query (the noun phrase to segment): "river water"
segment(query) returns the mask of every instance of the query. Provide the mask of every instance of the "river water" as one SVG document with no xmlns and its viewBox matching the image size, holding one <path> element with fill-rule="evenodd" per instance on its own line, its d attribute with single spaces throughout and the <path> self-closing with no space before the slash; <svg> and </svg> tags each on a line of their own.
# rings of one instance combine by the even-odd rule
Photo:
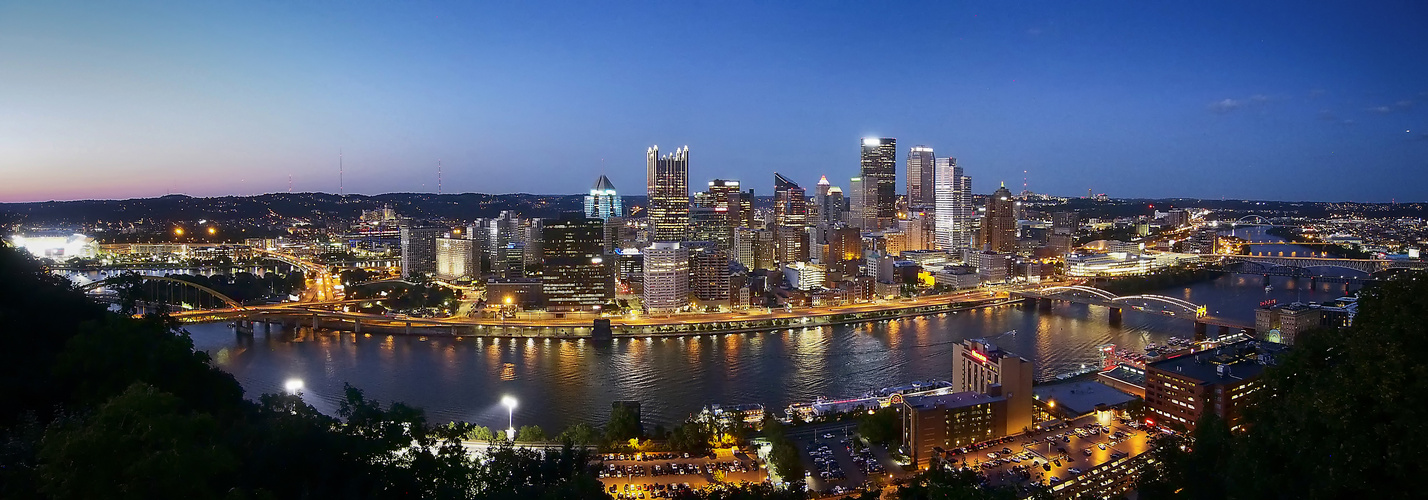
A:
<svg viewBox="0 0 1428 500">
<path fill-rule="evenodd" d="M 951 378 L 951 344 L 965 339 L 998 335 L 997 344 L 1034 362 L 1037 378 L 1046 378 L 1099 362 L 1096 346 L 1107 343 L 1134 349 L 1175 336 L 1192 337 L 1193 322 L 1126 309 L 1121 325 L 1112 327 L 1105 308 L 1059 302 L 1049 311 L 1007 306 L 879 323 L 713 336 L 618 340 L 602 343 L 578 340 L 428 338 L 337 333 L 238 336 L 225 324 L 188 325 L 197 348 L 209 352 L 221 367 L 235 376 L 251 396 L 281 391 L 288 378 L 304 380 L 306 400 L 320 410 L 335 415 L 344 382 L 383 402 L 398 401 L 423 408 L 432 421 L 463 420 L 499 428 L 506 427 L 507 411 L 498 403 L 504 394 L 518 398 L 515 425 L 538 424 L 551 433 L 576 422 L 603 423 L 614 400 L 640 400 L 646 425 L 676 423 L 707 404 L 761 403 L 778 412 L 791 403 L 810 401 L 819 396 L 840 397 L 914 381 Z M 1157 292 L 1208 306 L 1210 314 L 1253 323 L 1253 308 L 1263 300 L 1322 302 L 1346 295 L 1345 285 L 1282 277 L 1230 274 L 1214 280 Z"/>
</svg>

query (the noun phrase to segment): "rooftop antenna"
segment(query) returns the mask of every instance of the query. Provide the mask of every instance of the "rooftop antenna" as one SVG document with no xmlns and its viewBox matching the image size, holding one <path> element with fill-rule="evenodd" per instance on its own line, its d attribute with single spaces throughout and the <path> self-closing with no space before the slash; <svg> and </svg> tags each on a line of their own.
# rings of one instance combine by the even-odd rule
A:
<svg viewBox="0 0 1428 500">
<path fill-rule="evenodd" d="M 1023 183 L 1023 193 L 1024 193 L 1028 192 L 1027 188 L 1028 184 L 1027 179 L 1027 172 L 1025 169 L 1023 172 L 1024 176 Z"/>
<path fill-rule="evenodd" d="M 288 193 L 292 193 L 292 175 L 288 173 Z"/>
<path fill-rule="evenodd" d="M 440 159 L 438 159 L 438 177 L 437 194 L 440 195 L 442 194 L 442 164 Z"/>
<path fill-rule="evenodd" d="M 344 172 L 343 165 L 343 154 L 341 148 L 339 151 L 339 196 L 345 197 L 345 190 L 343 182 L 343 176 Z"/>
</svg>

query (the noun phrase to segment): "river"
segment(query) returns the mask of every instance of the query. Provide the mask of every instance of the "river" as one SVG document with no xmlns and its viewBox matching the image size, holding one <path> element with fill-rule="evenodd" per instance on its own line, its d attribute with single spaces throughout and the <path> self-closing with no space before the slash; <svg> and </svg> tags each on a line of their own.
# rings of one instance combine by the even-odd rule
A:
<svg viewBox="0 0 1428 500">
<path fill-rule="evenodd" d="M 384 402 L 401 401 L 424 409 L 432 421 L 463 420 L 499 428 L 506 427 L 507 411 L 498 404 L 503 394 L 517 397 L 516 425 L 538 424 L 551 434 L 575 422 L 602 424 L 614 400 L 640 400 L 646 425 L 675 423 L 707 404 L 761 403 L 780 413 L 789 403 L 810 401 L 818 396 L 848 396 L 917 380 L 951 379 L 951 343 L 1017 331 L 997 338 L 997 344 L 1034 362 L 1038 379 L 1064 373 L 1098 361 L 1096 346 L 1107 343 L 1138 349 L 1173 336 L 1192 337 L 1192 321 L 1126 310 L 1121 325 L 1111 326 L 1105 308 L 1057 302 L 1050 312 L 1013 305 L 879 323 L 713 336 L 617 340 L 601 343 L 580 340 L 423 338 L 333 332 L 295 336 L 291 333 L 240 337 L 224 324 L 187 325 L 197 348 L 209 352 L 221 368 L 233 374 L 251 396 L 281 391 L 288 378 L 304 380 L 304 398 L 321 411 L 335 415 L 344 382 L 363 390 L 367 396 Z M 1323 302 L 1345 295 L 1345 285 L 1254 275 L 1226 275 L 1214 280 L 1156 292 L 1208 306 L 1210 314 L 1253 323 L 1253 308 L 1263 300 Z"/>
</svg>

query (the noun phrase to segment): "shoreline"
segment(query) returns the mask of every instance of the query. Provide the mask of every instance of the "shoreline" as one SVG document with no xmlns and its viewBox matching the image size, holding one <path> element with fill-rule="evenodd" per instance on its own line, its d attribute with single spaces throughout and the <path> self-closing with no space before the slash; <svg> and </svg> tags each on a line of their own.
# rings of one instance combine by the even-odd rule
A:
<svg viewBox="0 0 1428 500">
<path fill-rule="evenodd" d="M 271 333 L 276 324 L 278 331 L 306 328 L 355 334 L 403 336 L 431 336 L 447 338 L 524 338 L 610 340 L 620 338 L 679 337 L 707 335 L 725 335 L 802 328 L 856 324 L 960 312 L 984 308 L 1022 304 L 1020 299 L 1002 298 L 927 304 L 915 304 L 868 311 L 838 312 L 807 316 L 703 321 L 699 322 L 675 321 L 644 325 L 617 324 L 612 317 L 609 337 L 602 338 L 595 334 L 593 321 L 584 325 L 476 324 L 445 324 L 422 319 L 398 320 L 383 318 L 378 321 L 397 324 L 371 324 L 359 318 L 326 317 L 322 314 L 304 313 L 302 318 L 291 316 L 270 318 L 277 321 L 237 319 L 239 334 Z M 216 320 L 199 323 L 230 322 L 235 320 Z"/>
</svg>

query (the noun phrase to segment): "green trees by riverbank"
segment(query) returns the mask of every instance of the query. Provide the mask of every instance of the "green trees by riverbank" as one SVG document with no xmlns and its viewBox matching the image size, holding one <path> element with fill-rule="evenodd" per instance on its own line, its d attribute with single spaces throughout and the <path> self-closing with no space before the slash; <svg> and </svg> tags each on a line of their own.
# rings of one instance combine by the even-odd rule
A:
<svg viewBox="0 0 1428 500">
<path fill-rule="evenodd" d="M 1147 471 L 1141 482 L 1140 498 L 1308 498 L 1411 498 L 1420 496 L 1421 480 L 1428 468 L 1416 454 L 1428 444 L 1428 402 L 1420 396 L 1428 391 L 1428 328 L 1428 274 L 1419 272 L 1367 288 L 1359 300 L 1360 310 L 1353 326 L 1342 330 L 1326 329 L 1303 333 L 1277 365 L 1268 367 L 1262 376 L 1262 388 L 1249 394 L 1251 406 L 1242 414 L 1246 430 L 1231 432 L 1223 420 L 1211 417 L 1200 422 L 1188 439 L 1175 440 L 1158 448 L 1156 457 L 1165 466 Z"/>
<path fill-rule="evenodd" d="M 1225 273 L 1217 270 L 1182 266 L 1177 266 L 1164 269 L 1149 275 L 1097 280 L 1093 285 L 1118 295 L 1135 295 L 1212 280 L 1219 277 Z"/>
</svg>

